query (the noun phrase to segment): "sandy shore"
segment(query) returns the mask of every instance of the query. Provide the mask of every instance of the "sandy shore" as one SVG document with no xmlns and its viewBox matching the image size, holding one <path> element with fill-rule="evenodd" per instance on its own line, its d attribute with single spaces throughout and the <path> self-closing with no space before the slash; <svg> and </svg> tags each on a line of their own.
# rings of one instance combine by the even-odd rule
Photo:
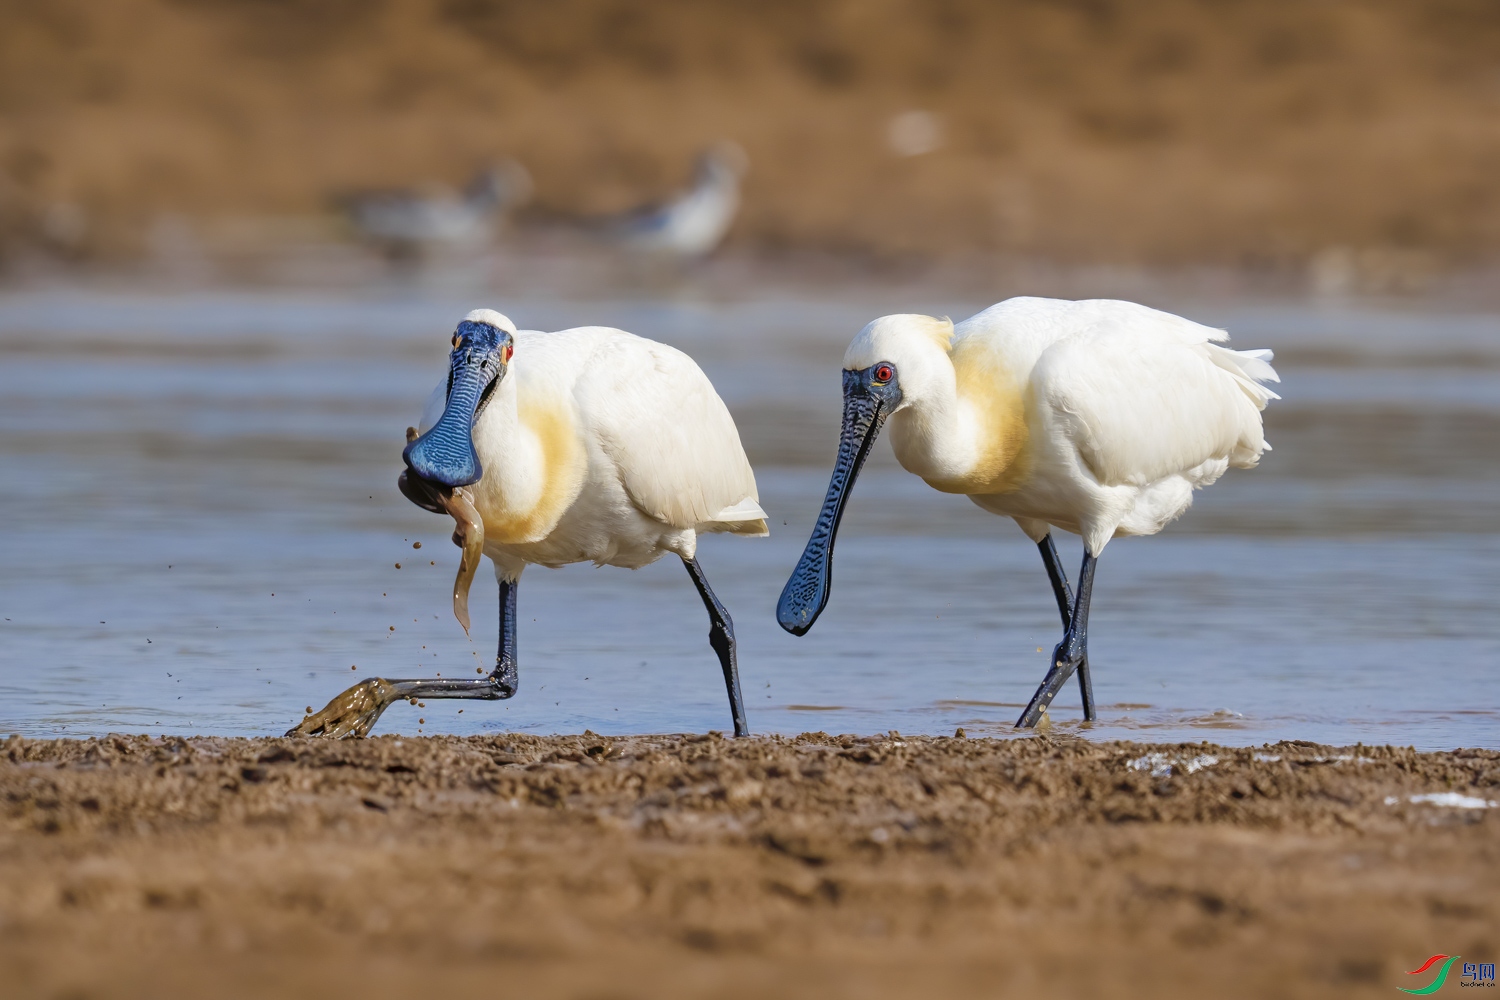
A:
<svg viewBox="0 0 1500 1000">
<path fill-rule="evenodd" d="M 331 996 L 801 997 L 974 996 L 1386 996 L 1435 950 L 1491 962 L 1500 951 L 1500 848 L 1495 811 L 1409 801 L 1434 791 L 1500 799 L 1500 753 L 1282 744 L 1257 750 L 1033 739 L 1006 741 L 886 736 L 728 739 L 705 736 L 584 737 L 381 738 L 337 743 L 274 739 L 111 737 L 87 741 L 10 739 L 0 751 L 0 962 L 12 997 Z"/>
</svg>

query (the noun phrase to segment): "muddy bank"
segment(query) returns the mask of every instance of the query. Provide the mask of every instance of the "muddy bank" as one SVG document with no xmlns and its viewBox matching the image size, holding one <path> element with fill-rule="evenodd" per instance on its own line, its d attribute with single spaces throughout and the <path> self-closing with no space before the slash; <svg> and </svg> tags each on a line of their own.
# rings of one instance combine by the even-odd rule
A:
<svg viewBox="0 0 1500 1000">
<path fill-rule="evenodd" d="M 1385 996 L 1434 950 L 1483 958 L 1499 952 L 1500 847 L 1494 809 L 1442 807 L 1410 796 L 1450 792 L 1478 802 L 1500 798 L 1500 752 L 1422 754 L 1391 747 L 1334 748 L 1288 743 L 1255 750 L 1034 739 L 1017 741 L 808 735 L 799 738 L 585 737 L 380 738 L 349 742 L 121 737 L 84 741 L 10 741 L 0 748 L 0 951 L 12 997 L 408 995 L 617 997 L 995 995 L 1203 996 Z"/>
<path fill-rule="evenodd" d="M 1492 259 L 1500 250 L 1500 206 L 1492 181 L 1500 147 L 1495 121 L 1500 15 L 1480 0 L 1299 4 L 1209 0 L 982 2 L 623 3 L 607 0 L 530 4 L 448 0 L 275 0 L 120 0 L 109 5 L 63 0 L 0 7 L 0 248 L 48 247 L 64 257 L 116 259 L 296 238 L 337 192 L 382 185 L 464 184 L 482 164 L 514 155 L 535 177 L 537 212 L 564 215 L 614 211 L 682 185 L 698 148 L 723 136 L 743 144 L 753 164 L 732 246 L 763 253 L 803 247 L 882 258 L 987 253 L 1063 262 L 1311 268 L 1320 284 L 1406 288 L 1442 265 Z"/>
</svg>

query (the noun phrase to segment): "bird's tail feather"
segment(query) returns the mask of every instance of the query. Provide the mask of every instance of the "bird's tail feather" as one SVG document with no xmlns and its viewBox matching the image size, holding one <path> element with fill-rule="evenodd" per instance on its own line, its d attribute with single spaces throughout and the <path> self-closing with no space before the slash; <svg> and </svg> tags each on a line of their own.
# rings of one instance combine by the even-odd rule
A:
<svg viewBox="0 0 1500 1000">
<path fill-rule="evenodd" d="M 725 509 L 712 516 L 711 520 L 718 521 L 741 521 L 755 519 L 764 519 L 767 515 L 754 498 L 748 497 Z"/>
<path fill-rule="evenodd" d="M 754 498 L 748 497 L 739 502 L 720 511 L 705 523 L 699 525 L 698 530 L 709 532 L 724 532 L 749 536 L 764 536 L 769 534 L 766 522 L 767 515 Z"/>
<path fill-rule="evenodd" d="M 733 522 L 723 521 L 713 521 L 697 526 L 700 533 L 728 533 L 750 537 L 764 537 L 769 535 L 769 529 L 764 519 L 749 520 Z"/>
<path fill-rule="evenodd" d="M 1264 409 L 1268 402 L 1281 397 L 1265 386 L 1265 382 L 1280 382 L 1280 378 L 1270 363 L 1274 356 L 1272 350 L 1264 349 L 1237 351 L 1214 344 L 1208 344 L 1209 359 L 1217 366 L 1230 374 L 1259 409 Z"/>
</svg>

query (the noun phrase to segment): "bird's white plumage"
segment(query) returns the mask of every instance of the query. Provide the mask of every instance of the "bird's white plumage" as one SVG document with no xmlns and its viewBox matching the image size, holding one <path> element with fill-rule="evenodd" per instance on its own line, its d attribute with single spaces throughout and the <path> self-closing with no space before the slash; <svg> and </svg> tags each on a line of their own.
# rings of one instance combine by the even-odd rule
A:
<svg viewBox="0 0 1500 1000">
<path fill-rule="evenodd" d="M 967 494 L 982 508 L 1012 517 L 1037 541 L 1051 525 L 1081 534 L 1095 556 L 1116 535 L 1155 533 L 1189 507 L 1193 490 L 1214 482 L 1229 466 L 1251 468 L 1269 447 L 1262 434 L 1261 410 L 1274 395 L 1260 383 L 1278 380 L 1267 351 L 1238 352 L 1219 345 L 1227 334 L 1158 310 L 1124 301 L 1015 298 L 998 304 L 955 326 L 926 316 L 894 316 L 875 321 L 857 336 L 845 356 L 845 368 L 860 369 L 884 360 L 897 366 L 903 399 L 890 418 L 891 438 L 899 462 L 940 489 Z"/>
<path fill-rule="evenodd" d="M 589 430 L 621 475 L 626 492 L 641 511 L 674 527 L 719 530 L 718 525 L 765 517 L 755 501 L 755 479 L 727 409 L 697 365 L 681 351 L 638 338 L 611 337 L 596 345 L 577 393 Z"/>
<path fill-rule="evenodd" d="M 484 474 L 471 488 L 486 531 L 485 549 L 504 578 L 515 579 L 529 562 L 553 566 L 582 561 L 639 568 L 670 551 L 691 559 L 700 531 L 766 535 L 754 477 L 731 416 L 705 375 L 687 355 L 670 347 L 611 328 L 589 327 L 554 332 L 520 331 L 514 335 L 514 355 L 492 398 L 475 423 L 473 437 Z M 514 331 L 509 319 L 490 310 L 475 310 L 465 318 Z M 424 429 L 442 414 L 446 386 L 437 387 L 424 414 Z"/>
<path fill-rule="evenodd" d="M 1038 357 L 1030 383 L 1055 420 L 1064 425 L 1085 466 L 1102 486 L 1144 486 L 1221 458 L 1238 467 L 1253 467 L 1265 447 L 1259 413 L 1271 393 L 1245 375 L 1237 354 L 1208 340 L 1218 332 L 1144 307 L 1124 308 L 1135 304 L 1087 302 L 1059 317 L 1058 338 Z"/>
<path fill-rule="evenodd" d="M 514 335 L 517 331 L 515 324 L 505 315 L 495 310 L 487 308 L 478 308 L 471 311 L 464 316 L 464 322 L 481 322 L 509 332 Z"/>
</svg>

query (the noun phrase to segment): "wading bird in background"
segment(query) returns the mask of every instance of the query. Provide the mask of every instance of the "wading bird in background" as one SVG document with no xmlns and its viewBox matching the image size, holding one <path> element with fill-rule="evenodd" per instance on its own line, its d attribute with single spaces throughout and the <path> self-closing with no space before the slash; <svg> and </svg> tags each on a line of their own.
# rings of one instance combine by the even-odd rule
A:
<svg viewBox="0 0 1500 1000">
<path fill-rule="evenodd" d="M 1026 297 L 1009 299 L 959 323 L 918 315 L 890 315 L 871 322 L 852 340 L 843 360 L 844 411 L 837 458 L 825 501 L 803 555 L 780 596 L 777 613 L 780 626 L 797 636 L 808 632 L 829 598 L 833 545 L 849 492 L 881 428 L 889 420 L 893 449 L 900 464 L 939 491 L 965 495 L 986 511 L 1011 517 L 1039 547 L 1062 617 L 1064 633 L 1041 685 L 1016 724 L 1033 727 L 1075 669 L 1079 674 L 1086 719 L 1095 719 L 1087 652 L 1087 624 L 1096 562 L 1111 537 L 1154 534 L 1190 507 L 1193 490 L 1213 483 L 1231 466 L 1250 469 L 1267 449 L 1260 412 L 1275 395 L 1260 383 L 1278 380 L 1268 350 L 1236 351 L 1218 345 L 1228 334 L 1136 303 L 1110 300 L 1068 301 Z M 1054 526 L 1083 536 L 1084 552 L 1076 597 L 1072 595 L 1049 531 Z"/>
<path fill-rule="evenodd" d="M 705 256 L 714 250 L 726 235 L 738 211 L 740 180 L 748 168 L 748 157 L 736 143 L 721 141 L 699 155 L 693 186 L 663 204 L 634 210 L 607 222 L 605 228 L 612 238 L 627 249 L 652 254 L 690 258 Z"/>
<path fill-rule="evenodd" d="M 383 248 L 388 255 L 398 258 L 418 256 L 427 249 L 443 246 L 471 247 L 488 243 L 498 221 L 529 198 L 532 188 L 530 176 L 522 165 L 513 160 L 506 160 L 478 174 L 460 195 L 447 190 L 375 192 L 345 195 L 338 200 L 356 231 L 365 239 Z"/>
<path fill-rule="evenodd" d="M 673 348 L 615 329 L 590 327 L 548 333 L 520 330 L 499 312 L 482 308 L 466 315 L 453 336 L 449 375 L 428 400 L 420 434 L 410 430 L 400 488 L 418 506 L 455 516 L 463 556 L 455 589 L 455 614 L 468 630 L 467 593 L 481 551 L 491 557 L 499 584 L 500 634 L 496 668 L 484 679 L 366 680 L 340 695 L 287 734 L 339 736 L 367 734 L 385 707 L 398 698 L 505 699 L 517 693 L 517 594 L 520 575 L 528 563 L 556 567 L 581 561 L 639 569 L 670 552 L 680 557 L 711 618 L 709 640 L 722 666 L 736 736 L 748 735 L 731 616 L 715 596 L 696 558 L 697 535 L 707 531 L 761 537 L 768 533 L 753 474 L 731 416 L 706 376 L 688 356 Z"/>
</svg>

